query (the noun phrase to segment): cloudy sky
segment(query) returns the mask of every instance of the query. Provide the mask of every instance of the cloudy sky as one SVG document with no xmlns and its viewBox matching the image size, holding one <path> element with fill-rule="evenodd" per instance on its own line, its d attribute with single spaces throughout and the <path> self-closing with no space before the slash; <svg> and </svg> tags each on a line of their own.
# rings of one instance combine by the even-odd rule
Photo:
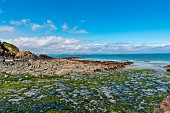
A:
<svg viewBox="0 0 170 113">
<path fill-rule="evenodd" d="M 0 40 L 9 42 L 14 44 L 18 46 L 22 50 L 28 50 L 32 51 L 36 53 L 44 53 L 63 54 L 106 53 L 110 54 L 115 53 L 170 53 L 170 0 L 0 0 Z"/>
</svg>

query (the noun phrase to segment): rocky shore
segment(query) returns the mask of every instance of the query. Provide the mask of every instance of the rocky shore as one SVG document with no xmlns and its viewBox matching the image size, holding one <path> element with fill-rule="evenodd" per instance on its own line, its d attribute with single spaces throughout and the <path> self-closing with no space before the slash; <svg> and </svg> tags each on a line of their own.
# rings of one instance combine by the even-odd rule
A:
<svg viewBox="0 0 170 113">
<path fill-rule="evenodd" d="M 33 53 L 29 51 L 21 51 L 15 46 L 11 44 L 4 42 L 0 42 L 0 81 L 1 85 L 0 90 L 0 111 L 5 112 L 44 112 L 51 113 L 59 111 L 64 112 L 100 112 L 104 113 L 111 112 L 116 112 L 133 113 L 137 112 L 144 113 L 150 113 L 154 111 L 154 113 L 169 113 L 170 109 L 170 97 L 165 98 L 162 102 L 162 99 L 168 95 L 166 91 L 169 84 L 169 73 L 164 73 L 164 71 L 158 70 L 125 70 L 126 66 L 130 65 L 134 62 L 98 61 L 80 60 L 76 57 L 58 58 L 53 58 L 43 54 L 41 54 L 38 56 Z M 166 66 L 165 68 L 170 68 L 170 66 Z M 159 109 L 159 104 L 161 101 L 160 107 Z"/>
<path fill-rule="evenodd" d="M 13 60 L 8 60 L 0 62 L 0 72 L 17 75 L 26 74 L 35 75 L 33 76 L 44 75 L 58 75 L 73 74 L 77 73 L 78 74 L 89 74 L 98 71 L 110 70 L 114 70 L 123 68 L 127 65 L 129 65 L 133 62 L 123 62 L 123 63 L 111 61 L 107 61 L 103 62 L 97 61 L 77 60 L 71 59 L 37 59 L 35 60 L 31 59 L 24 61 L 25 60 L 21 60 L 11 59 Z"/>
<path fill-rule="evenodd" d="M 118 69 L 123 68 L 127 65 L 129 65 L 133 63 L 131 62 L 123 62 L 105 61 L 97 61 L 79 60 L 75 60 L 76 57 L 68 58 L 64 58 L 56 59 L 43 54 L 41 54 L 38 56 L 37 56 L 33 53 L 29 51 L 19 51 L 19 49 L 15 46 L 11 44 L 4 42 L 0 42 L 0 72 L 17 75 L 28 74 L 36 76 L 41 75 L 57 75 L 76 74 L 89 74 L 98 71 L 110 70 L 114 70 Z"/>
</svg>

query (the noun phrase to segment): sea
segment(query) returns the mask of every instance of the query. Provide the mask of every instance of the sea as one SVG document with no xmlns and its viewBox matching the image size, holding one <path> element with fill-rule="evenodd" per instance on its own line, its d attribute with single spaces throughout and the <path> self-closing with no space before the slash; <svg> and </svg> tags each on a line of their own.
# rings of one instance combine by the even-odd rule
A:
<svg viewBox="0 0 170 113">
<path fill-rule="evenodd" d="M 85 60 L 102 61 L 115 61 L 124 62 L 128 61 L 135 62 L 129 67 L 126 68 L 144 69 L 164 69 L 163 66 L 170 65 L 170 53 L 160 53 L 158 54 L 47 54 L 50 56 L 56 58 L 62 58 L 71 57 L 75 57 L 80 60 Z"/>
</svg>

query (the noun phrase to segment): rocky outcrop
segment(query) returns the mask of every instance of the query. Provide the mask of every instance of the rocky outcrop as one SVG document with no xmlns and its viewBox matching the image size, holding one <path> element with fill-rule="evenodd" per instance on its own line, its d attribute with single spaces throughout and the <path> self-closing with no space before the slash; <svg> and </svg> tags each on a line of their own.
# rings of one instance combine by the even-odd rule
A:
<svg viewBox="0 0 170 113">
<path fill-rule="evenodd" d="M 159 108 L 154 111 L 154 113 L 170 113 L 170 96 L 167 96 L 167 97 L 163 99 L 163 100 L 160 104 L 160 108 Z"/>
<path fill-rule="evenodd" d="M 114 62 L 103 62 L 89 61 L 85 61 L 66 59 L 48 59 L 44 60 L 28 60 L 22 61 L 24 60 L 19 60 L 15 61 L 15 59 L 12 63 L 10 62 L 4 62 L 6 63 L 0 62 L 0 72 L 5 72 L 5 73 L 17 75 L 28 74 L 37 76 L 42 75 L 57 75 L 76 74 L 91 74 L 95 72 L 99 72 L 103 71 L 114 70 L 124 68 L 124 65 L 128 63 Z M 7 67 L 9 68 L 6 68 Z"/>
<path fill-rule="evenodd" d="M 16 59 L 28 60 L 29 59 L 36 59 L 37 57 L 35 54 L 29 51 L 22 51 L 18 52 L 15 56 Z"/>
<path fill-rule="evenodd" d="M 53 59 L 53 58 L 44 54 L 40 54 L 37 58 L 39 60 L 52 59 Z"/>
<path fill-rule="evenodd" d="M 9 57 L 14 57 L 19 51 L 19 50 L 15 45 L 5 42 L 1 42 L 0 40 L 0 56 Z"/>
<path fill-rule="evenodd" d="M 170 65 L 165 66 L 163 67 L 167 69 L 165 70 L 168 72 L 170 72 Z"/>
</svg>

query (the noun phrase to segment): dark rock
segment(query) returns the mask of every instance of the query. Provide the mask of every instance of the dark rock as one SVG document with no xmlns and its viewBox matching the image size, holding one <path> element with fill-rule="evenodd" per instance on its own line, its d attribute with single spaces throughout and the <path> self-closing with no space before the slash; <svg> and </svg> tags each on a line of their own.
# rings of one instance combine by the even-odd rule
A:
<svg viewBox="0 0 170 113">
<path fill-rule="evenodd" d="M 48 56 L 45 54 L 40 54 L 37 59 L 41 60 L 48 59 L 52 59 L 52 57 Z"/>
<path fill-rule="evenodd" d="M 156 109 L 153 113 L 165 113 L 165 110 L 160 108 Z"/>
<path fill-rule="evenodd" d="M 170 72 L 170 69 L 165 70 L 168 72 Z"/>
</svg>

